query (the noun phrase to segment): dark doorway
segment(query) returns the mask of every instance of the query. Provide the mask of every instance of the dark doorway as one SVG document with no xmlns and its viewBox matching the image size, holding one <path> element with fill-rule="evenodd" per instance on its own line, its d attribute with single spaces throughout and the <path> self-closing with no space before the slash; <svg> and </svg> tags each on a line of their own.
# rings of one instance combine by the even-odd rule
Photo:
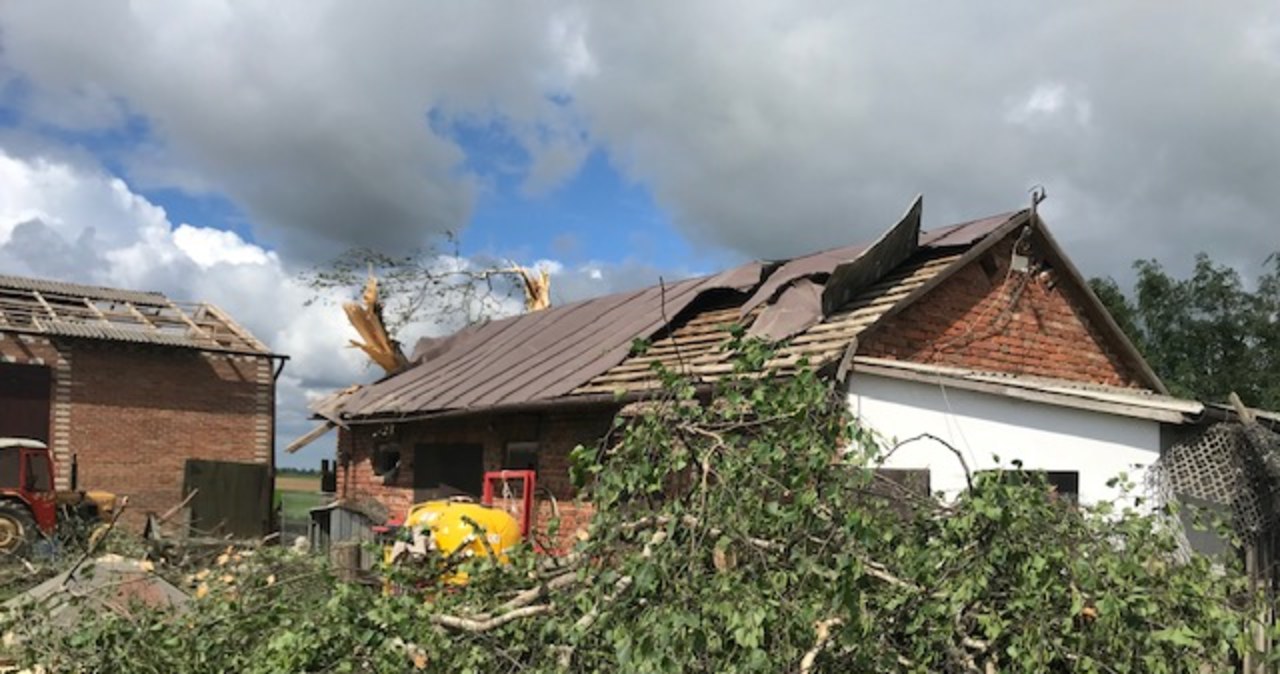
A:
<svg viewBox="0 0 1280 674">
<path fill-rule="evenodd" d="M 33 439 L 48 443 L 50 435 L 52 380 L 52 370 L 46 366 L 0 363 L 0 437 L 17 437 Z"/>
<path fill-rule="evenodd" d="M 412 469 L 415 502 L 465 495 L 480 498 L 483 476 L 483 447 L 478 444 L 423 444 L 415 446 Z"/>
</svg>

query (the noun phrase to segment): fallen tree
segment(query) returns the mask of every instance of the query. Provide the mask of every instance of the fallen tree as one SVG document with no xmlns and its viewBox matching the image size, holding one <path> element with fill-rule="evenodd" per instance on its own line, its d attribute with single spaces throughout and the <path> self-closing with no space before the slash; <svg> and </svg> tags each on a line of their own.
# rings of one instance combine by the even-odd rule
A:
<svg viewBox="0 0 1280 674">
<path fill-rule="evenodd" d="M 738 365 L 707 400 L 693 383 L 663 371 L 663 395 L 620 420 L 605 443 L 574 452 L 575 478 L 597 507 L 589 535 L 565 558 L 549 558 L 518 550 L 504 566 L 485 559 L 439 559 L 384 570 L 390 585 L 337 582 L 311 562 L 264 550 L 204 574 L 200 591 L 181 614 L 140 610 L 56 628 L 27 615 L 14 622 L 25 632 L 20 660 L 62 671 L 102 671 L 124 661 L 136 672 L 427 671 L 457 672 L 590 671 L 1163 672 L 1221 671 L 1242 656 L 1256 605 L 1232 560 L 1183 559 L 1167 520 L 1108 505 L 1077 509 L 1056 499 L 1035 476 L 1013 481 L 974 476 L 972 490 L 953 503 L 941 503 L 882 478 L 874 469 L 885 450 L 868 430 L 851 425 L 844 398 L 811 370 L 783 378 L 763 368 L 769 354 L 760 343 L 736 343 Z M 440 580 L 460 564 L 469 575 L 465 587 L 449 586 Z"/>
</svg>

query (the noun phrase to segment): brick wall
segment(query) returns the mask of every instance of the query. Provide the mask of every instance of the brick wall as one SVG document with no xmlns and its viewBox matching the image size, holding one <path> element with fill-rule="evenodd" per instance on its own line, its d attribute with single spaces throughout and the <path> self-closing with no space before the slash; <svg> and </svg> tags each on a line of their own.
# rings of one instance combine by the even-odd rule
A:
<svg viewBox="0 0 1280 674">
<path fill-rule="evenodd" d="M 57 340 L 5 333 L 0 339 L 0 361 L 48 365 L 54 372 L 51 436 L 61 489 L 68 487 L 70 456 L 77 455 L 81 489 L 102 489 L 131 497 L 127 522 L 139 523 L 147 511 L 161 512 L 180 502 L 185 461 L 189 458 L 271 464 L 273 447 L 274 387 L 271 362 L 264 358 L 201 353 L 195 350 L 79 340 Z"/>
<path fill-rule="evenodd" d="M 1121 386 L 1138 386 L 1138 380 L 1082 311 L 1083 293 L 1044 261 L 1028 241 L 1021 250 L 1031 258 L 1031 274 L 1008 273 L 1013 246 L 1012 240 L 999 243 L 987 255 L 968 264 L 908 308 L 871 330 L 860 342 L 859 355 L 946 365 L 978 370 L 1033 375 Z"/>
<path fill-rule="evenodd" d="M 574 492 L 569 477 L 569 454 L 578 444 L 591 445 L 598 443 L 610 427 L 616 406 L 594 406 L 537 414 L 480 414 L 429 421 L 396 424 L 393 436 L 374 437 L 383 427 L 362 425 L 340 430 L 339 439 L 338 486 L 340 498 L 388 517 L 402 517 L 414 500 L 413 485 L 413 445 L 418 444 L 477 444 L 483 447 L 484 471 L 501 470 L 508 442 L 538 442 L 538 485 L 554 494 L 561 516 L 561 537 L 550 546 L 564 548 L 579 527 L 585 526 L 591 515 L 590 505 L 574 503 Z M 392 443 L 400 449 L 400 468 L 394 476 L 385 478 L 374 473 L 372 459 L 375 445 L 382 442 Z M 543 499 L 535 522 L 544 526 L 550 517 L 550 503 Z"/>
</svg>

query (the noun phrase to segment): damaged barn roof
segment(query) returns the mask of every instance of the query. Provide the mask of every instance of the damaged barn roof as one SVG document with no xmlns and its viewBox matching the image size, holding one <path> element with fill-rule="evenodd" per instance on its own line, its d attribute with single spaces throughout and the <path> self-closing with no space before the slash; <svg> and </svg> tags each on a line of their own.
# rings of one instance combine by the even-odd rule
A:
<svg viewBox="0 0 1280 674">
<path fill-rule="evenodd" d="M 554 398 L 565 395 L 627 356 L 635 339 L 654 334 L 706 293 L 714 291 L 747 292 L 759 284 L 765 267 L 759 263 L 750 263 L 710 277 L 696 278 L 625 293 L 614 294 L 473 326 L 445 338 L 420 340 L 414 352 L 414 367 L 352 393 L 342 404 L 343 417 L 414 413 L 425 411 L 486 407 Z"/>
<path fill-rule="evenodd" d="M 170 346 L 236 354 L 274 356 L 269 348 L 217 307 L 207 303 L 176 302 L 157 292 L 134 291 L 86 285 L 0 275 L 0 332 L 10 332 Z"/>
<path fill-rule="evenodd" d="M 920 209 L 918 199 L 900 222 L 871 246 L 851 246 L 775 263 L 752 263 L 715 275 L 606 296 L 470 327 L 448 337 L 419 341 L 409 369 L 344 395 L 334 410 L 326 408 L 326 418 L 362 422 L 579 399 L 656 387 L 652 366 L 656 361 L 703 381 L 711 381 L 730 372 L 733 366 L 721 346 L 729 337 L 729 324 L 740 324 L 750 331 L 764 317 L 772 317 L 768 326 L 755 331 L 783 343 L 773 365 L 786 369 L 806 360 L 817 366 L 838 361 L 857 336 L 915 299 L 972 259 L 972 255 L 1031 221 L 1029 210 L 1006 213 L 922 233 L 919 229 Z M 652 341 L 645 353 L 632 353 L 632 343 L 639 338 Z"/>
</svg>

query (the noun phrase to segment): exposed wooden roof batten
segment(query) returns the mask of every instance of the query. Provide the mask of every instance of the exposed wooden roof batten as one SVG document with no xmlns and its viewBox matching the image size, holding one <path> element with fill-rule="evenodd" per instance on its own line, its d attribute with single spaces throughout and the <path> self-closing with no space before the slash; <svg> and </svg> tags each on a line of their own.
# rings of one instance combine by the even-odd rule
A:
<svg viewBox="0 0 1280 674">
<path fill-rule="evenodd" d="M 160 293 L 133 291 L 86 285 L 0 275 L 0 331 L 8 332 L 159 345 L 235 354 L 275 356 L 267 346 L 212 304 L 174 301 Z"/>
</svg>

